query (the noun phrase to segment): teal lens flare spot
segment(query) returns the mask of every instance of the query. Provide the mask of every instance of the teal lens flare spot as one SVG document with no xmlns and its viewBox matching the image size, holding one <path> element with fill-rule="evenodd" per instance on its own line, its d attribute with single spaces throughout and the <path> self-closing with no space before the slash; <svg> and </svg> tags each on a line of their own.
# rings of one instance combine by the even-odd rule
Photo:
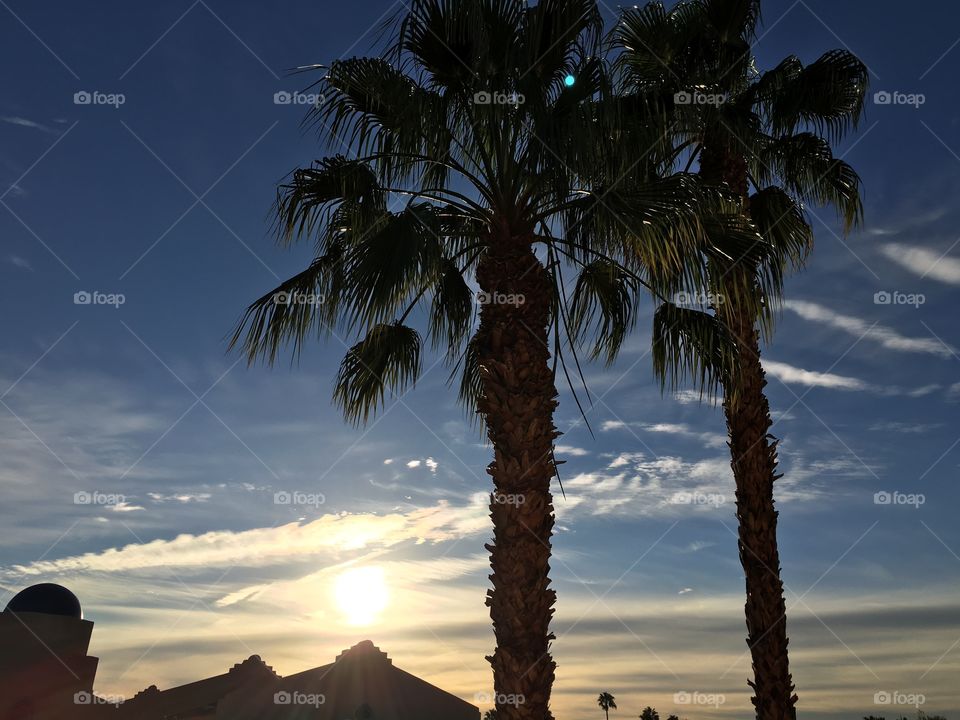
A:
<svg viewBox="0 0 960 720">
<path fill-rule="evenodd" d="M 576 79 L 573 75 L 567 75 L 564 80 L 564 84 L 568 87 L 572 87 L 575 83 Z"/>
</svg>

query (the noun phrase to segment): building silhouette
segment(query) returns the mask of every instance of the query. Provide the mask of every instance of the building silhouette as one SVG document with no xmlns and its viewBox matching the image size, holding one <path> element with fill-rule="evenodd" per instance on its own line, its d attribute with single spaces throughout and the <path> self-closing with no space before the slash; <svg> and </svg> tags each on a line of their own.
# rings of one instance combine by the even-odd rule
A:
<svg viewBox="0 0 960 720">
<path fill-rule="evenodd" d="M 227 672 L 181 686 L 162 690 L 153 685 L 122 702 L 96 695 L 93 688 L 99 659 L 87 655 L 94 623 L 83 619 L 80 603 L 74 594 L 60 585 L 42 584 L 27 588 L 14 597 L 0 615 L 0 720 L 479 720 L 481 714 L 476 707 L 394 666 L 391 659 L 367 639 L 342 652 L 332 663 L 282 678 L 257 655 L 237 664 Z"/>
</svg>

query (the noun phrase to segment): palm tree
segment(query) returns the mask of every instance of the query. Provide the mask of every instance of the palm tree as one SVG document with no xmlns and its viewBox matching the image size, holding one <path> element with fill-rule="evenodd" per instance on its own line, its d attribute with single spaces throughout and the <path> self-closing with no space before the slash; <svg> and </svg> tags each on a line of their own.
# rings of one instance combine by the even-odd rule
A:
<svg viewBox="0 0 960 720">
<path fill-rule="evenodd" d="M 850 166 L 834 156 L 831 145 L 856 126 L 862 115 L 868 80 L 866 66 L 848 51 L 834 50 L 806 66 L 793 55 L 763 74 L 757 70 L 751 50 L 760 21 L 760 0 L 683 0 L 668 12 L 660 1 L 625 10 L 614 34 L 623 91 L 672 97 L 676 142 L 690 167 L 698 158 L 700 178 L 738 197 L 741 216 L 759 232 L 758 242 L 748 247 L 716 238 L 727 251 L 713 254 L 707 261 L 704 306 L 698 309 L 664 302 L 655 314 L 654 367 L 664 383 L 689 376 L 699 383 L 702 392 L 722 391 L 736 490 L 740 558 L 745 573 L 747 637 L 753 665 L 753 702 L 760 720 L 793 720 L 797 698 L 789 669 L 785 609 L 776 532 L 778 513 L 774 507 L 773 489 L 777 474 L 777 440 L 770 435 L 771 420 L 759 347 L 761 331 L 769 338 L 785 271 L 802 264 L 812 246 L 812 231 L 806 216 L 805 203 L 836 206 L 846 232 L 861 220 L 860 180 Z"/>
<path fill-rule="evenodd" d="M 605 691 L 598 696 L 598 705 L 605 713 L 606 720 L 609 720 L 609 709 L 617 709 L 614 696 L 610 693 Z"/>
<path fill-rule="evenodd" d="M 576 334 L 597 294 L 591 288 L 617 286 L 619 309 L 632 303 L 640 281 L 604 252 L 614 243 L 555 232 L 578 215 L 613 225 L 597 188 L 597 158 L 612 151 L 597 101 L 607 87 L 606 67 L 596 56 L 603 25 L 595 1 L 547 0 L 533 6 L 522 0 L 412 0 L 393 26 L 383 55 L 338 61 L 323 69 L 323 104 L 311 114 L 333 148 L 349 147 L 351 158 L 336 154 L 296 171 L 280 189 L 276 208 L 281 242 L 310 241 L 317 249 L 310 265 L 250 305 L 232 340 L 242 345 L 249 361 L 275 362 L 282 347 L 291 346 L 296 356 L 310 335 L 359 337 L 347 351 L 335 383 L 334 399 L 347 418 L 359 425 L 384 406 L 388 393 L 404 393 L 421 375 L 423 337 L 412 325 L 422 316 L 431 347 L 444 350 L 459 382 L 459 400 L 480 416 L 494 451 L 490 511 L 493 522 L 489 607 L 497 643 L 491 661 L 497 698 L 525 698 L 524 704 L 497 704 L 500 720 L 550 720 L 549 702 L 555 667 L 549 648 L 555 591 L 550 588 L 549 567 L 554 519 L 551 482 L 556 473 L 554 454 L 557 368 L 566 370 L 561 339 Z M 621 221 L 633 227 L 630 248 L 650 266 L 674 274 L 705 238 L 697 213 L 702 191 L 688 176 L 662 181 L 638 170 L 637 181 L 618 190 Z M 578 267 L 581 304 L 574 308 L 567 304 L 561 271 L 569 262 Z"/>
</svg>

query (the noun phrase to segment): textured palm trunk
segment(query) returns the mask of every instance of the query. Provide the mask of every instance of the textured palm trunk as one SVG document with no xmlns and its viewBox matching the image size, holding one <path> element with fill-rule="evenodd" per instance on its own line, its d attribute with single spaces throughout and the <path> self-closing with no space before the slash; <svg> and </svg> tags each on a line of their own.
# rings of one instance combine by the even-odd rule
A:
<svg viewBox="0 0 960 720">
<path fill-rule="evenodd" d="M 481 308 L 477 339 L 484 394 L 479 405 L 495 455 L 487 470 L 495 483 L 490 508 L 493 525 L 493 542 L 486 546 L 491 555 L 491 584 L 487 599 L 497 644 L 494 654 L 488 658 L 493 670 L 498 720 L 553 720 L 548 706 L 556 667 L 548 648 L 554 637 L 549 630 L 556 594 L 550 587 L 549 564 L 554 517 L 550 484 L 555 471 L 552 459 L 553 442 L 558 435 L 552 419 L 557 401 L 548 345 L 551 293 L 550 276 L 533 252 L 529 238 L 495 237 L 476 274 L 486 302 Z"/>
<path fill-rule="evenodd" d="M 745 614 L 754 678 L 749 683 L 754 692 L 753 702 L 758 720 L 795 720 L 797 697 L 789 668 L 786 614 L 777 538 L 777 519 L 773 491 L 777 478 L 777 441 L 769 432 L 772 422 L 765 392 L 766 381 L 760 358 L 759 336 L 753 311 L 735 302 L 743 288 L 755 288 L 755 281 L 743 266 L 733 266 L 724 273 L 724 285 L 729 288 L 717 312 L 736 339 L 739 347 L 739 375 L 725 391 L 724 407 L 731 453 L 731 465 L 735 479 L 739 554 L 745 576 L 746 592 Z M 749 213 L 747 166 L 742 155 L 708 137 L 701 159 L 700 173 L 710 182 L 725 183 L 744 198 L 743 213 Z"/>
<path fill-rule="evenodd" d="M 750 684 L 754 691 L 753 701 L 758 720 L 795 720 L 797 698 L 789 669 L 786 612 L 777 539 L 777 519 L 773 491 L 777 473 L 777 441 L 769 432 L 772 422 L 765 392 L 766 381 L 759 354 L 759 338 L 752 314 L 730 307 L 727 314 L 729 327 L 739 341 L 739 376 L 735 392 L 727 391 L 724 406 L 732 459 L 731 464 L 736 482 L 736 504 L 739 527 L 738 540 L 740 559 L 745 574 L 747 642 L 751 652 L 754 678 Z"/>
</svg>

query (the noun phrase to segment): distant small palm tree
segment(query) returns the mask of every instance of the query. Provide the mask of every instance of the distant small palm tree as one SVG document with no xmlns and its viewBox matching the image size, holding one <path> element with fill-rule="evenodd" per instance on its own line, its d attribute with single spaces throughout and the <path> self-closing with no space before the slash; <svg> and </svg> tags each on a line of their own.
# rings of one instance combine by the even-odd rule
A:
<svg viewBox="0 0 960 720">
<path fill-rule="evenodd" d="M 498 720 L 497 712 L 493 708 L 485 712 L 483 720 Z"/>
<path fill-rule="evenodd" d="M 640 716 L 639 715 L 640 720 L 660 720 L 659 714 L 653 707 L 647 706 L 642 712 Z"/>
<path fill-rule="evenodd" d="M 614 696 L 608 692 L 602 692 L 598 698 L 598 704 L 605 713 L 607 720 L 609 720 L 609 709 L 617 709 Z"/>
</svg>

